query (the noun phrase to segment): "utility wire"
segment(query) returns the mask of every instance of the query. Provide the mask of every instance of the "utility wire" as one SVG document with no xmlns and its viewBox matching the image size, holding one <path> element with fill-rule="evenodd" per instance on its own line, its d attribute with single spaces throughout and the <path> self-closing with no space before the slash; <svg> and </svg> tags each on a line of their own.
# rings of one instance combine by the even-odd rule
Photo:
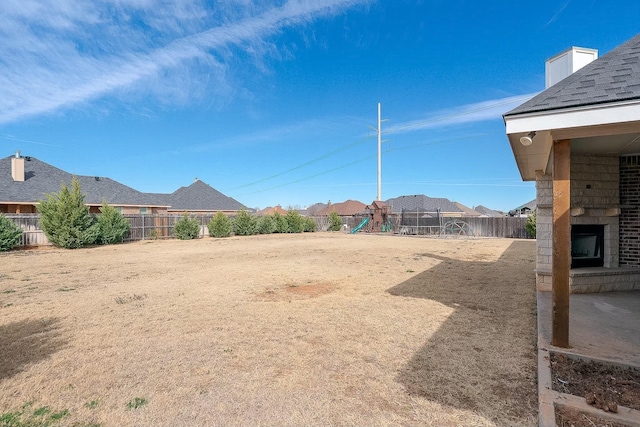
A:
<svg viewBox="0 0 640 427">
<path fill-rule="evenodd" d="M 370 137 L 361 138 L 355 142 L 348 144 L 328 153 L 321 156 L 313 159 L 289 169 L 275 174 L 262 179 L 245 184 L 232 188 L 228 191 L 236 190 L 264 182 L 275 178 L 288 173 L 302 168 L 332 156 L 364 142 L 364 141 Z M 252 192 L 247 194 L 253 194 Z"/>
<path fill-rule="evenodd" d="M 333 172 L 370 159 L 375 157 L 378 155 L 372 155 L 343 165 L 342 165 L 322 172 L 293 181 L 285 183 L 275 186 L 251 192 L 238 195 L 238 197 L 258 193 L 283 187 L 320 176 L 324 175 L 328 173 Z"/>
<path fill-rule="evenodd" d="M 531 95 L 525 95 L 516 98 L 512 98 L 506 101 L 497 102 L 473 109 L 455 113 L 422 121 L 412 123 L 407 125 L 389 129 L 381 133 L 386 134 L 419 128 L 425 125 L 435 123 L 449 119 L 460 117 L 473 113 L 490 109 L 499 106 L 519 102 L 526 99 L 530 99 Z M 256 181 L 245 184 L 227 190 L 232 191 L 261 183 L 275 178 L 310 165 L 339 153 L 347 149 L 362 143 L 371 137 L 367 136 L 359 139 L 355 142 L 346 145 L 328 153 L 289 169 Z M 310 176 L 286 183 L 271 187 L 239 195 L 240 196 L 259 193 L 293 184 L 344 168 L 377 156 L 373 155 L 368 157 L 345 164 Z M 441 141 L 439 142 L 433 142 L 385 150 L 385 152 L 400 150 L 426 145 L 430 145 L 447 142 L 449 141 Z"/>
</svg>

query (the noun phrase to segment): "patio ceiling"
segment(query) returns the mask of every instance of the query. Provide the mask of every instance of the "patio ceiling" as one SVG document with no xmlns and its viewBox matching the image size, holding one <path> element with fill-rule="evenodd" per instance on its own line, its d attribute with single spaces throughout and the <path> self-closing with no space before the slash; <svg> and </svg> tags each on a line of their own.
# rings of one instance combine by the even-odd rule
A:
<svg viewBox="0 0 640 427">
<path fill-rule="evenodd" d="M 551 166 L 551 150 L 554 140 L 571 139 L 571 152 L 618 156 L 634 154 L 640 154 L 640 102 L 613 105 L 550 111 L 509 117 L 505 117 L 508 138 L 523 180 L 534 181 L 537 170 L 549 174 Z M 531 145 L 523 146 L 519 139 L 532 131 L 537 132 Z"/>
</svg>

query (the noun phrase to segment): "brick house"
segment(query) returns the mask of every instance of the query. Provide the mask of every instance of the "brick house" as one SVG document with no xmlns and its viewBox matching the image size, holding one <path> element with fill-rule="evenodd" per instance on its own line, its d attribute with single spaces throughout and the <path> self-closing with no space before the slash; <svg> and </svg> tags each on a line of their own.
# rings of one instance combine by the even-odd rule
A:
<svg viewBox="0 0 640 427">
<path fill-rule="evenodd" d="M 640 34 L 598 59 L 593 49 L 572 48 L 548 60 L 546 64 L 547 89 L 503 116 L 507 135 L 523 181 L 536 181 L 537 219 L 537 241 L 536 282 L 539 290 L 552 290 L 554 294 L 554 342 L 556 325 L 566 326 L 568 339 L 568 293 L 640 289 Z M 564 346 L 564 337 L 560 336 L 557 345 Z"/>
<path fill-rule="evenodd" d="M 85 203 L 92 213 L 98 213 L 103 200 L 115 207 L 123 214 L 167 214 L 187 212 L 192 213 L 214 213 L 220 211 L 227 213 L 234 213 L 244 208 L 242 204 L 218 191 L 198 179 L 188 187 L 182 187 L 171 194 L 144 193 L 106 177 L 90 176 L 75 176 L 79 181 L 85 197 Z M 39 201 L 45 199 L 46 195 L 59 192 L 62 182 L 70 187 L 74 175 L 32 157 L 24 157 L 18 154 L 0 159 L 0 213 L 36 213 Z"/>
</svg>

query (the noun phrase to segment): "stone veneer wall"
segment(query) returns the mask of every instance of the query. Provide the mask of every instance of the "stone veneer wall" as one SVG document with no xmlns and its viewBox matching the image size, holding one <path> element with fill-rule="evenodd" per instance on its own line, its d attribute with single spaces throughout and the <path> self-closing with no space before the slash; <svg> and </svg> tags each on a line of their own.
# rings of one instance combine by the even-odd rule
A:
<svg viewBox="0 0 640 427">
<path fill-rule="evenodd" d="M 620 266 L 637 268 L 640 267 L 640 156 L 637 155 L 633 156 L 620 157 L 620 203 L 621 207 L 620 222 Z"/>
<path fill-rule="evenodd" d="M 618 268 L 619 258 L 619 220 L 617 216 L 607 216 L 608 210 L 617 208 L 619 204 L 619 158 L 611 156 L 599 156 L 579 154 L 572 154 L 571 163 L 571 206 L 576 216 L 571 216 L 571 224 L 605 224 L 604 260 L 604 268 Z M 550 289 L 551 283 L 552 255 L 552 221 L 553 185 L 552 176 L 540 173 L 536 177 L 537 210 L 537 258 L 536 262 L 537 278 L 537 284 L 540 289 Z M 579 288 L 582 275 L 578 274 L 572 280 L 572 287 Z M 584 212 L 577 212 L 581 207 Z"/>
</svg>

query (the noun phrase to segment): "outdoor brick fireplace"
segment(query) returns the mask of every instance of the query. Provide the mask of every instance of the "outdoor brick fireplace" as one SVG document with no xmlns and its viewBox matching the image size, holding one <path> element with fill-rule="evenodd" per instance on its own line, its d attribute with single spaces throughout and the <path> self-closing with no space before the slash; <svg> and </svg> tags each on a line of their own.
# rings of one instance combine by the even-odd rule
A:
<svg viewBox="0 0 640 427">
<path fill-rule="evenodd" d="M 640 289 L 640 243 L 636 237 L 640 226 L 640 210 L 629 206 L 640 206 L 640 158 L 630 159 L 626 157 L 592 155 L 571 153 L 571 190 L 572 262 L 570 274 L 570 288 L 572 293 L 597 292 L 619 290 Z M 538 289 L 551 290 L 552 250 L 552 221 L 553 183 L 551 174 L 538 173 L 536 178 L 538 207 L 537 218 L 537 255 L 536 272 Z M 624 253 L 624 262 L 620 261 L 620 253 Z M 638 200 L 628 200 L 636 196 Z"/>
<path fill-rule="evenodd" d="M 598 267 L 603 267 L 604 263 L 604 225 L 596 224 L 574 224 L 571 229 L 571 268 Z"/>
</svg>

